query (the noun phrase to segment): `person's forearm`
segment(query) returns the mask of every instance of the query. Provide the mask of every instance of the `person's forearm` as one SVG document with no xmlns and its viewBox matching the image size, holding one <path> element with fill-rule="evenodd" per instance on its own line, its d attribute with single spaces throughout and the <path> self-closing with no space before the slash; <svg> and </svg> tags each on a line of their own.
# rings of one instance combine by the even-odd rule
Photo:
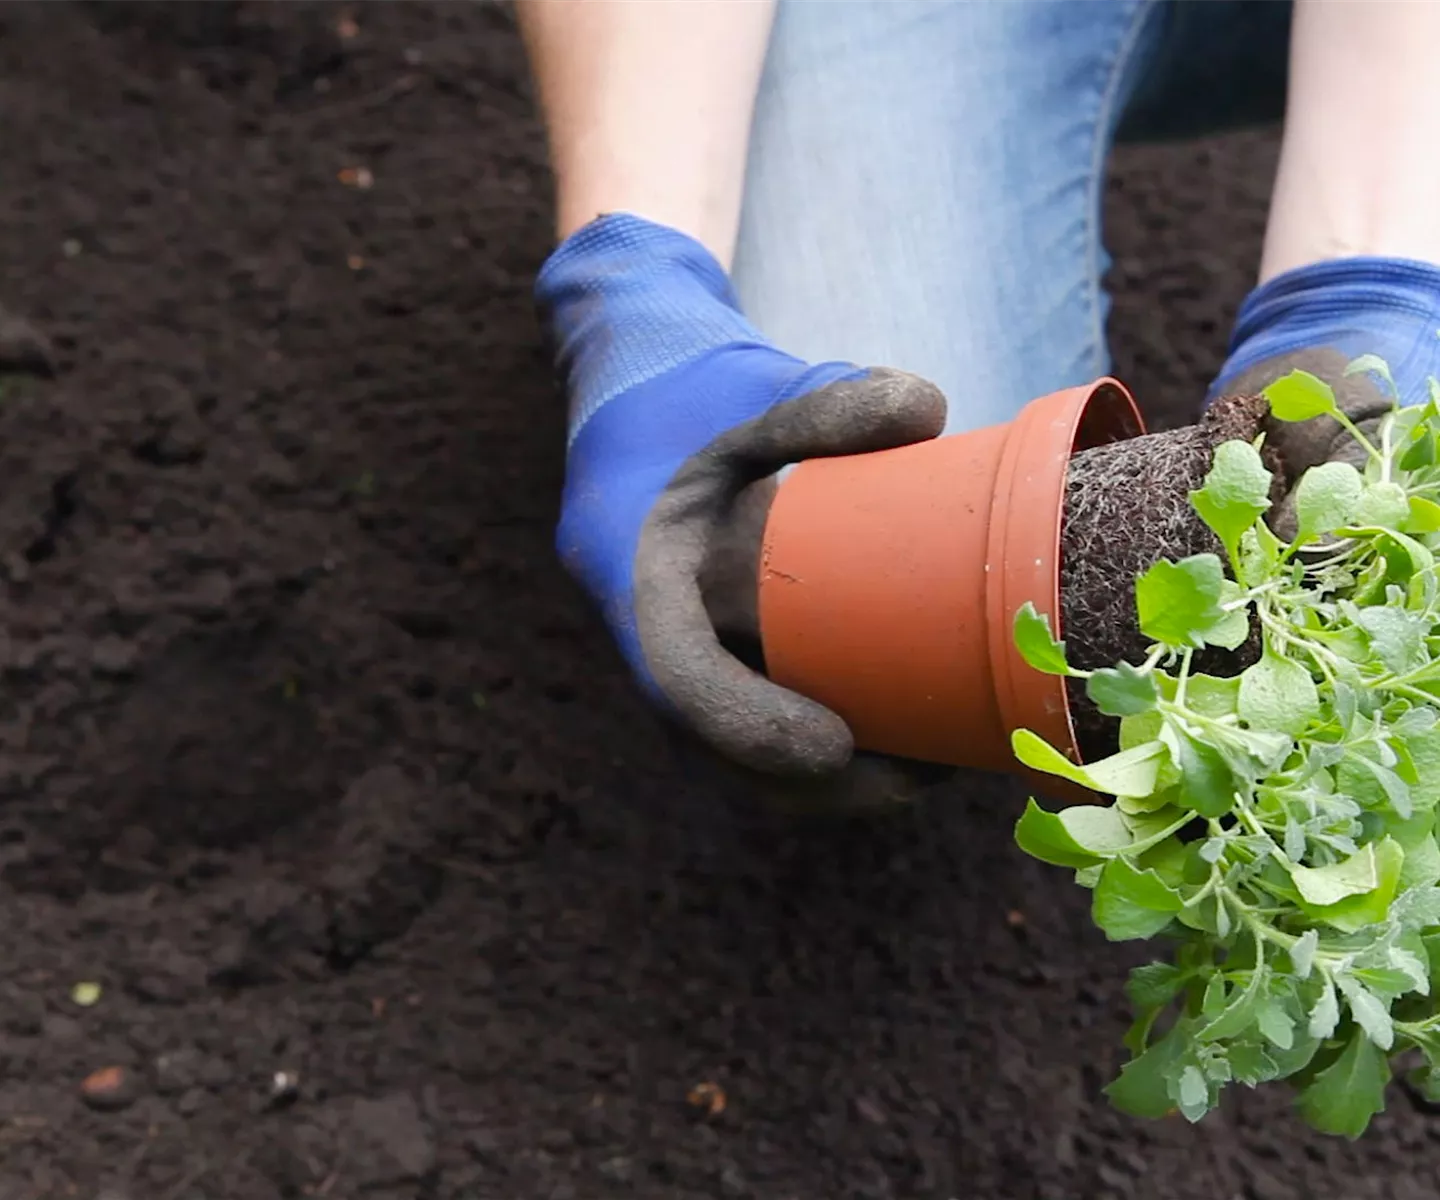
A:
<svg viewBox="0 0 1440 1200">
<path fill-rule="evenodd" d="M 603 213 L 626 212 L 678 229 L 698 239 L 728 268 L 737 233 L 751 118 L 773 17 L 774 0 L 519 0 L 517 11 L 544 111 L 557 187 L 557 233 L 562 239 Z"/>
<path fill-rule="evenodd" d="M 1440 89 L 1435 76 L 1435 47 L 1440 44 L 1440 4 L 1430 0 L 1298 0 L 1295 10 L 1286 127 L 1261 269 L 1262 282 L 1290 269 L 1332 259 L 1356 256 L 1384 256 L 1440 263 Z"/>
</svg>

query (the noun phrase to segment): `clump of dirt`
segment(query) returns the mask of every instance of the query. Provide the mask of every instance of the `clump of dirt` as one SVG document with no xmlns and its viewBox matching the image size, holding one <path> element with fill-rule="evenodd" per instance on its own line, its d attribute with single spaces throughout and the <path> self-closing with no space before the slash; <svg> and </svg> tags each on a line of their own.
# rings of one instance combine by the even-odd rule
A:
<svg viewBox="0 0 1440 1200">
<path fill-rule="evenodd" d="M 1203 484 L 1216 447 L 1227 440 L 1253 440 L 1261 431 L 1268 407 L 1262 397 L 1233 396 L 1220 399 L 1195 424 L 1084 450 L 1073 458 L 1068 472 L 1062 531 L 1062 629 L 1071 663 L 1089 670 L 1144 658 L 1150 641 L 1140 632 L 1133 581 L 1159 560 L 1209 552 L 1224 556 L 1220 542 L 1199 518 L 1189 500 L 1189 493 Z M 1118 745 L 1118 720 L 1103 715 L 1086 696 L 1083 681 L 1069 680 L 1067 687 L 1081 753 L 1088 762 L 1114 752 Z M 1234 652 L 1211 647 L 1196 655 L 1195 669 L 1220 676 L 1234 675 L 1259 658 L 1259 632 L 1253 629 L 1250 639 Z M 1288 486 L 1284 469 L 1274 452 L 1262 448 L 1262 457 L 1273 474 L 1272 503 L 1278 504 Z"/>
</svg>

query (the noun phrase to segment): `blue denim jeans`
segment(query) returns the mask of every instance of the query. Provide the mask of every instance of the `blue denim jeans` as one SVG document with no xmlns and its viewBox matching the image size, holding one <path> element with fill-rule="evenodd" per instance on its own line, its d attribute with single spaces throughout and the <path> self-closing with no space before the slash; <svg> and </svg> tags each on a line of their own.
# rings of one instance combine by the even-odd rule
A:
<svg viewBox="0 0 1440 1200">
<path fill-rule="evenodd" d="M 1282 115 L 1291 5 L 1280 0 L 781 0 L 757 103 L 734 278 L 745 311 L 783 350 L 814 361 L 838 359 L 905 369 L 934 381 L 950 400 L 948 433 L 1006 420 L 1033 397 L 1093 379 L 1111 369 L 1104 328 L 1110 304 L 1102 283 L 1109 261 L 1100 235 L 1106 157 L 1116 140 L 1185 136 Z"/>
</svg>

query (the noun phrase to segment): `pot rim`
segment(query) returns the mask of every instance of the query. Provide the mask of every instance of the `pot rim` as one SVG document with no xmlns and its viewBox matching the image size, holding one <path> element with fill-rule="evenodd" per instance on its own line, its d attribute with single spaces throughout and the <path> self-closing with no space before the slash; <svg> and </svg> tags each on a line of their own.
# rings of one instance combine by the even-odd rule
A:
<svg viewBox="0 0 1440 1200">
<path fill-rule="evenodd" d="M 1078 764 L 1082 760 L 1071 713 L 1065 677 L 1041 673 L 1025 663 L 1013 641 L 1015 615 L 1027 600 L 1049 617 L 1056 639 L 1064 640 L 1062 584 L 1064 508 L 1070 461 L 1081 450 L 1143 434 L 1144 420 L 1131 393 L 1118 379 L 1106 375 L 1084 385 L 1051 393 L 1026 406 L 1016 418 L 1002 453 L 995 504 L 1017 501 L 1016 492 L 1024 492 L 1024 503 L 1054 514 L 1053 522 L 997 520 L 992 510 L 985 570 L 998 569 L 987 590 L 987 620 L 993 676 L 1002 725 L 1008 732 L 1025 727 L 1040 735 Z M 1058 464 L 1058 470 L 1044 471 L 1045 464 Z"/>
</svg>

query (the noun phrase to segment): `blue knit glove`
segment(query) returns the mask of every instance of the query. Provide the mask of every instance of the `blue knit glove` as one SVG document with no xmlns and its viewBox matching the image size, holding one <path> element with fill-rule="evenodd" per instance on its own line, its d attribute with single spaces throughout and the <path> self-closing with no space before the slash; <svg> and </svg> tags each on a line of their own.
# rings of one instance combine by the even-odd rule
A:
<svg viewBox="0 0 1440 1200">
<path fill-rule="evenodd" d="M 1400 259 L 1361 257 L 1324 262 L 1286 272 L 1255 289 L 1241 305 L 1226 361 L 1209 391 L 1210 401 L 1224 394 L 1255 394 L 1292 369 L 1304 369 L 1334 387 L 1340 407 L 1356 424 L 1374 420 L 1390 407 L 1392 395 L 1373 372 L 1345 377 L 1345 365 L 1362 355 L 1376 355 L 1388 364 L 1403 404 L 1413 404 L 1427 399 L 1429 378 L 1440 377 L 1440 266 Z M 1330 417 L 1292 425 L 1277 425 L 1268 438 L 1280 451 L 1293 476 L 1336 455 L 1353 453 L 1353 442 Z"/>
<path fill-rule="evenodd" d="M 846 362 L 809 364 L 777 350 L 743 317 L 722 266 L 692 237 L 629 215 L 601 217 L 567 239 L 544 265 L 536 284 L 536 297 L 554 341 L 570 399 L 568 469 L 556 544 L 566 566 L 596 601 L 636 679 L 655 701 L 726 756 L 766 773 L 815 778 L 845 767 L 854 749 L 851 734 L 840 716 L 752 671 L 721 644 L 703 586 L 725 544 L 732 554 L 741 495 L 785 465 L 806 458 L 877 450 L 935 437 L 944 426 L 945 400 L 932 385 L 901 372 L 863 369 Z"/>
<path fill-rule="evenodd" d="M 1319 263 L 1287 272 L 1256 288 L 1241 305 L 1226 361 L 1209 391 L 1208 401 L 1232 394 L 1254 395 L 1291 370 L 1302 369 L 1331 385 L 1341 410 L 1368 435 L 1391 405 L 1395 395 L 1373 371 L 1346 376 L 1346 366 L 1361 355 L 1376 355 L 1388 365 L 1401 401 L 1408 405 L 1428 398 L 1430 377 L 1440 377 L 1440 266 L 1400 259 L 1357 257 Z M 1325 417 L 1297 423 L 1267 422 L 1266 440 L 1280 454 L 1291 487 L 1309 467 L 1337 459 L 1362 468 L 1366 452 L 1335 420 Z M 1294 530 L 1293 497 L 1287 497 L 1274 514 L 1274 526 L 1285 536 Z"/>
<path fill-rule="evenodd" d="M 1238 382 L 1290 355 L 1320 349 L 1332 350 L 1347 362 L 1366 354 L 1375 354 L 1387 363 L 1405 405 L 1426 400 L 1430 376 L 1440 377 L 1440 267 L 1408 260 L 1369 257 L 1334 260 L 1292 270 L 1261 285 L 1248 296 L 1239 311 L 1226 362 L 1211 389 L 1211 397 L 1239 391 Z"/>
</svg>

